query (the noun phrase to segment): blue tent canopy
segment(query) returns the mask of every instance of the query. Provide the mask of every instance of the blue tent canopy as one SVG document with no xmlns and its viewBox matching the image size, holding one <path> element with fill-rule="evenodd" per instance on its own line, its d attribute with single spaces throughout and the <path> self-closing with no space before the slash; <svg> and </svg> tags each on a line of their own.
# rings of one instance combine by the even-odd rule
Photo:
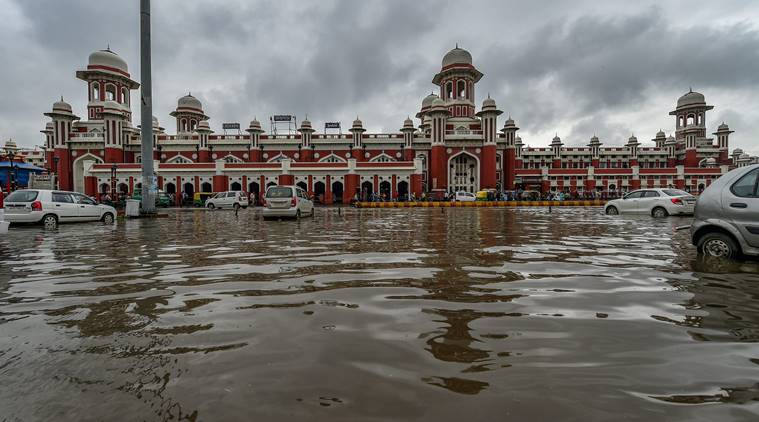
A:
<svg viewBox="0 0 759 422">
<path fill-rule="evenodd" d="M 38 174 L 46 171 L 45 169 L 23 162 L 13 162 L 12 170 L 10 161 L 2 161 L 0 164 L 0 186 L 7 186 L 9 175 L 11 171 L 15 173 L 14 179 L 16 182 L 17 186 L 28 186 L 30 172 Z"/>
</svg>

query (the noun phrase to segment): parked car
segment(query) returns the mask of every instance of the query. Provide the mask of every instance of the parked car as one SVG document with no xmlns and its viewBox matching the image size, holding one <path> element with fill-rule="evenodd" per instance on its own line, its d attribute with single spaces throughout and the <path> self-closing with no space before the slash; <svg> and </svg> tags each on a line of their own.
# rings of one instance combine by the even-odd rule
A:
<svg viewBox="0 0 759 422">
<path fill-rule="evenodd" d="M 171 203 L 170 197 L 162 190 L 158 190 L 155 199 L 155 207 L 170 207 Z M 130 199 L 138 200 L 142 200 L 141 188 L 136 188 L 133 193 Z"/>
<path fill-rule="evenodd" d="M 264 199 L 262 214 L 264 218 L 273 217 L 292 217 L 299 218 L 305 215 L 313 215 L 314 209 L 313 203 L 304 190 L 296 186 L 272 186 L 267 189 Z"/>
<path fill-rule="evenodd" d="M 244 209 L 248 207 L 249 202 L 247 193 L 242 191 L 229 191 L 225 192 L 220 192 L 205 201 L 205 207 L 210 209 L 219 208 L 230 208 L 239 209 L 240 207 Z"/>
<path fill-rule="evenodd" d="M 695 197 L 684 191 L 676 189 L 659 188 L 637 190 L 629 193 L 621 198 L 612 200 L 607 202 L 604 209 L 606 214 L 611 215 L 617 215 L 623 213 L 640 214 L 644 214 L 659 218 L 665 217 L 669 215 L 684 215 L 693 213 L 696 201 Z"/>
<path fill-rule="evenodd" d="M 759 256 L 759 164 L 735 169 L 720 177 L 702 192 L 696 204 L 694 219 L 690 227 L 692 243 L 698 247 L 698 251 L 706 255 L 729 258 L 740 255 Z"/>
<path fill-rule="evenodd" d="M 5 200 L 5 219 L 12 224 L 25 223 L 42 223 L 46 229 L 56 229 L 59 223 L 94 221 L 101 221 L 112 225 L 117 214 L 115 209 L 108 205 L 100 204 L 83 194 L 75 192 L 52 190 L 37 190 L 25 189 L 12 192 Z"/>
<path fill-rule="evenodd" d="M 452 202 L 473 202 L 477 199 L 474 193 L 472 193 L 464 191 L 459 191 L 454 193 L 454 195 L 452 199 Z"/>
</svg>

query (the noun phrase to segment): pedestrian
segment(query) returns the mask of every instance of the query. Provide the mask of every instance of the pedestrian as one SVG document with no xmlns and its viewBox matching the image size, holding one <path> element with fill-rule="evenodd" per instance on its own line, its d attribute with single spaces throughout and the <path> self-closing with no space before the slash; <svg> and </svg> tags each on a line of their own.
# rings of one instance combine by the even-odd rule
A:
<svg viewBox="0 0 759 422">
<path fill-rule="evenodd" d="M 253 206 L 257 205 L 257 197 L 255 192 L 251 192 L 249 198 L 250 205 Z"/>
</svg>

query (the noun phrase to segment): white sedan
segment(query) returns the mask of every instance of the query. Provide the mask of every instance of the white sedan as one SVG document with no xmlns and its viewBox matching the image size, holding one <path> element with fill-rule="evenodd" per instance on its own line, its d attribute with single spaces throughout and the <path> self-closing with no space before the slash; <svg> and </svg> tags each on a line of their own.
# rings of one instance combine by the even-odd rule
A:
<svg viewBox="0 0 759 422">
<path fill-rule="evenodd" d="M 459 191 L 454 193 L 454 195 L 452 199 L 452 202 L 472 202 L 476 200 L 475 194 L 469 192 L 463 191 Z"/>
<path fill-rule="evenodd" d="M 693 214 L 696 201 L 695 197 L 684 191 L 676 189 L 653 188 L 637 190 L 629 193 L 622 198 L 609 201 L 605 206 L 605 213 L 609 215 L 617 215 L 621 213 L 641 214 L 645 214 L 660 218 L 670 215 L 678 215 Z"/>
</svg>

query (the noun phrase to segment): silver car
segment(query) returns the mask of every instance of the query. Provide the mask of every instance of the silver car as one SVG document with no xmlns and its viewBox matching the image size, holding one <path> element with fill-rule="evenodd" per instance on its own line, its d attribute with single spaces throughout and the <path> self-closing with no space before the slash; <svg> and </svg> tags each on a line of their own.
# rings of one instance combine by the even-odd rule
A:
<svg viewBox="0 0 759 422">
<path fill-rule="evenodd" d="M 690 229 L 693 244 L 697 246 L 699 251 L 706 255 L 730 258 L 741 255 L 759 256 L 759 165 L 752 165 L 735 169 L 720 177 L 701 194 L 697 202 L 693 222 Z"/>
</svg>

